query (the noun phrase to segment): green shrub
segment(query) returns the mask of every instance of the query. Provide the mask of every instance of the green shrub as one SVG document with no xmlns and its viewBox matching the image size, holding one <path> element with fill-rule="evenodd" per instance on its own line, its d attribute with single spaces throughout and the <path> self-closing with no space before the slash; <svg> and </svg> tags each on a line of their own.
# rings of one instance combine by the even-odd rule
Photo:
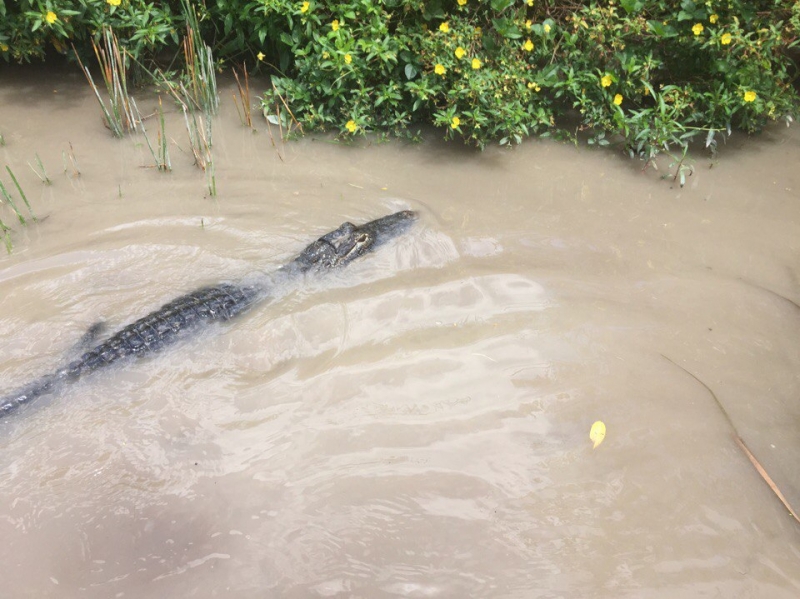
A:
<svg viewBox="0 0 800 599">
<path fill-rule="evenodd" d="M 35 58 L 44 58 L 49 45 L 62 54 L 71 52 L 70 43 L 74 43 L 79 50 L 90 51 L 89 41 L 92 37 L 98 42 L 104 26 L 111 26 L 121 41 L 135 57 L 151 55 L 168 46 L 177 46 L 184 21 L 179 2 L 148 2 L 138 0 L 0 0 L 0 56 L 9 61 L 25 62 Z"/>
<path fill-rule="evenodd" d="M 789 57 L 800 29 L 800 0 L 586 0 L 578 3 L 561 0 L 210 0 L 197 6 L 203 33 L 221 60 L 256 63 L 272 72 L 275 89 L 264 97 L 265 111 L 274 112 L 283 98 L 305 128 L 335 130 L 346 136 L 371 131 L 405 132 L 417 122 L 443 126 L 446 135 L 480 146 L 492 141 L 511 143 L 530 135 L 574 136 L 576 128 L 587 132 L 591 144 L 621 140 L 632 154 L 648 159 L 667 147 L 684 146 L 695 136 L 711 144 L 734 128 L 755 132 L 771 121 L 790 117 L 799 105 L 793 84 L 796 66 Z M 113 26 L 122 44 L 141 60 L 176 47 L 184 22 L 179 2 L 146 3 L 142 0 L 0 0 L 0 57 L 20 61 L 43 55 L 48 44 L 64 51 L 70 41 L 81 47 L 105 25 Z"/>
</svg>

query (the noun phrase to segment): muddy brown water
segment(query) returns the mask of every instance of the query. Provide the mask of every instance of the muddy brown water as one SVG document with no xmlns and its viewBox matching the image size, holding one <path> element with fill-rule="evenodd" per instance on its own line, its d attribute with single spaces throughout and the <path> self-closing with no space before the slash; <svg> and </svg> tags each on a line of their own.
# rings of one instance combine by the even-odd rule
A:
<svg viewBox="0 0 800 599">
<path fill-rule="evenodd" d="M 277 268 L 316 237 L 348 220 L 358 223 L 400 209 L 418 209 L 422 220 L 412 233 L 337 274 L 292 290 L 230 324 L 213 328 L 159 355 L 91 376 L 0 424 L 0 597 L 234 597 L 792 598 L 800 596 L 800 525 L 794 522 L 733 440 L 738 432 L 796 509 L 800 503 L 800 132 L 779 127 L 757 138 L 733 137 L 713 166 L 702 156 L 684 190 L 612 153 L 537 140 L 512 151 L 475 152 L 439 142 L 338 145 L 318 136 L 273 148 L 260 117 L 254 134 L 241 127 L 226 83 L 213 135 L 218 196 L 208 197 L 205 179 L 193 165 L 178 114 L 167 115 L 173 173 L 157 173 L 140 138 L 113 139 L 99 121 L 99 109 L 78 73 L 0 70 L 0 160 L 14 170 L 42 222 L 13 230 L 14 253 L 0 256 L 0 394 L 56 367 L 89 326 L 100 319 L 117 328 L 197 286 Z M 595 419 L 607 423 L 607 438 L 594 451 L 587 435 Z M 37 152 L 54 183 L 44 187 L 27 165 Z M 81 175 L 61 163 L 71 142 Z M 152 109 L 155 97 L 141 93 L 140 104 Z M 6 205 L 0 219 L 14 221 Z"/>
</svg>

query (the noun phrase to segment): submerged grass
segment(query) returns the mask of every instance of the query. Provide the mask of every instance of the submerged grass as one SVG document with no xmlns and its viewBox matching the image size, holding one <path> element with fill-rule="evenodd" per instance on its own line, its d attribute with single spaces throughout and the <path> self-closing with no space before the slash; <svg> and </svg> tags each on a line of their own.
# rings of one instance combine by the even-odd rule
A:
<svg viewBox="0 0 800 599">
<path fill-rule="evenodd" d="M 25 218 L 20 211 L 16 205 L 11 195 L 8 191 L 4 184 L 0 180 L 0 195 L 10 206 L 16 215 L 21 225 L 26 225 L 27 223 Z"/>
<path fill-rule="evenodd" d="M 9 166 L 5 167 L 24 202 L 32 219 L 35 223 L 38 220 L 34 213 L 30 204 L 24 192 L 15 175 Z"/>
<path fill-rule="evenodd" d="M 0 204 L 7 203 L 11 208 L 22 226 L 26 226 L 28 222 L 19 209 L 12 195 L 0 179 Z M 38 221 L 23 190 L 11 168 L 6 165 L 6 170 L 11 178 L 30 215 L 34 222 Z M 12 241 L 10 235 L 11 229 L 0 219 L 0 235 L 8 253 L 12 252 Z"/>
<path fill-rule="evenodd" d="M 42 181 L 46 185 L 51 185 L 52 182 L 47 175 L 46 171 L 39 155 L 36 152 L 35 156 L 36 162 L 41 172 L 38 171 L 34 166 L 29 163 L 28 164 L 31 169 Z"/>
<path fill-rule="evenodd" d="M 68 171 L 67 159 L 68 157 L 72 168 L 72 176 L 77 177 L 81 175 L 74 152 L 74 149 L 70 141 L 69 143 L 69 152 L 62 150 L 63 171 L 66 175 Z"/>
<path fill-rule="evenodd" d="M 2 235 L 4 245 L 5 245 L 7 253 L 10 254 L 12 250 L 12 243 L 9 232 L 10 232 L 10 228 L 5 225 L 1 219 L 0 221 L 0 235 Z"/>
</svg>

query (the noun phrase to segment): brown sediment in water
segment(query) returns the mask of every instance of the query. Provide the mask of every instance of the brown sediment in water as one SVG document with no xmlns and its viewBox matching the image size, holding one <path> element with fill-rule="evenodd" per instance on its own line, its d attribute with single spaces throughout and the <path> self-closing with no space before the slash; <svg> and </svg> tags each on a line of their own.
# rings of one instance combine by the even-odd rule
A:
<svg viewBox="0 0 800 599">
<path fill-rule="evenodd" d="M 733 439 L 731 423 L 791 505 L 800 505 L 800 358 L 799 339 L 800 137 L 796 129 L 773 129 L 758 137 L 733 136 L 713 166 L 701 156 L 685 188 L 672 187 L 639 163 L 608 153 L 535 140 L 511 151 L 492 148 L 482 153 L 438 142 L 340 145 L 314 135 L 282 146 L 280 160 L 260 119 L 255 134 L 241 125 L 232 99 L 233 81 L 220 87 L 221 109 L 212 126 L 217 196 L 209 199 L 206 178 L 194 166 L 181 116 L 165 103 L 173 172 L 158 172 L 141 137 L 112 138 L 78 69 L 70 75 L 10 69 L 0 71 L 0 161 L 12 168 L 42 223 L 13 227 L 14 253 L 0 257 L 0 393 L 49 371 L 97 319 L 116 329 L 191 288 L 278 267 L 314 238 L 347 220 L 361 222 L 402 208 L 419 210 L 422 223 L 413 233 L 325 281 L 313 282 L 239 320 L 147 360 L 87 379 L 4 426 L 0 436 L 0 562 L 6 567 L 0 594 L 16 597 L 311 596 L 571 597 L 796 597 L 800 591 L 798 527 Z M 595 420 L 605 421 L 608 435 L 594 452 L 587 433 Z M 30 168 L 38 153 L 53 184 L 45 187 Z M 81 176 L 61 164 L 72 143 Z M 156 96 L 135 95 L 143 114 L 158 105 Z"/>
</svg>

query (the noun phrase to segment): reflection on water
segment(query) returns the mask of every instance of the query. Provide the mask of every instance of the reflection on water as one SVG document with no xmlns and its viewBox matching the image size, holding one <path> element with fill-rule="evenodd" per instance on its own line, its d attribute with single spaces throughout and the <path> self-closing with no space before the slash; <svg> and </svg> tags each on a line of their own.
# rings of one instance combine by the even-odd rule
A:
<svg viewBox="0 0 800 599">
<path fill-rule="evenodd" d="M 800 504 L 798 252 L 798 133 L 790 129 L 730 146 L 712 171 L 701 158 L 687 190 L 675 189 L 617 156 L 535 141 L 511 152 L 491 149 L 481 154 L 439 143 L 338 146 L 309 138 L 287 146 L 282 163 L 263 132 L 244 131 L 226 99 L 214 130 L 218 198 L 204 198 L 204 178 L 176 148 L 171 175 L 144 168 L 149 158 L 133 140 L 112 140 L 99 123 L 96 105 L 77 75 L 49 78 L 13 71 L 0 74 L 0 126 L 8 143 L 0 155 L 15 170 L 44 221 L 14 233 L 15 254 L 0 258 L 0 392 L 50 370 L 98 319 L 115 329 L 199 285 L 272 271 L 316 237 L 348 220 L 359 223 L 404 207 L 421 211 L 423 221 L 410 235 L 329 277 L 284 290 L 239 321 L 216 327 L 162 354 L 90 377 L 0 426 L 0 556 L 3 597 L 493 597 L 548 598 L 797 597 L 800 531 L 733 441 L 732 424 L 796 508 Z M 82 177 L 58 176 L 45 188 L 24 165 L 37 152 L 53 173 L 70 141 L 80 161 Z M 594 451 L 587 435 L 595 419 L 607 423 L 607 440 Z M 180 144 L 181 124 L 175 112 L 167 131 Z M 22 87 L 38 90 L 33 105 L 19 97 Z M 67 103 L 70 119 L 45 119 Z"/>
</svg>

